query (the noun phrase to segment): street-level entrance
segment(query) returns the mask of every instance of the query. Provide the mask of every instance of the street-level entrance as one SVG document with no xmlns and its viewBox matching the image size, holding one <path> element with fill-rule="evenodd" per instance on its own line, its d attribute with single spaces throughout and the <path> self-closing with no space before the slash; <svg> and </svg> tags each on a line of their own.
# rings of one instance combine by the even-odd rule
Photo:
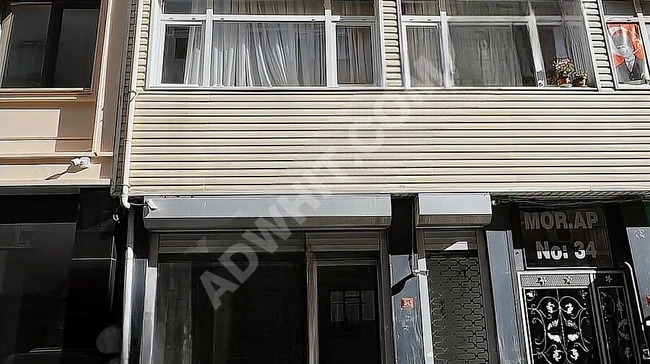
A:
<svg viewBox="0 0 650 364">
<path fill-rule="evenodd" d="M 596 271 L 582 272 L 573 270 L 563 271 L 554 270 L 550 271 L 519 272 L 520 295 L 527 353 L 529 363 L 540 364 L 632 364 L 641 362 L 633 325 L 632 314 L 625 275 L 623 271 Z"/>
<path fill-rule="evenodd" d="M 338 265 L 318 267 L 317 283 L 318 287 L 318 320 L 319 342 L 319 364 L 354 364 L 359 363 L 376 364 L 380 363 L 380 356 L 377 297 L 377 270 L 375 264 L 369 265 Z"/>
</svg>

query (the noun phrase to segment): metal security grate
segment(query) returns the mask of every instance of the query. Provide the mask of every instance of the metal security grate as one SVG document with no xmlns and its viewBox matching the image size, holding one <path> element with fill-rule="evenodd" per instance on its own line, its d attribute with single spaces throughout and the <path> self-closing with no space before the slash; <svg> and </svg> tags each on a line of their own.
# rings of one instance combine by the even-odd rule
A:
<svg viewBox="0 0 650 364">
<path fill-rule="evenodd" d="M 428 279 L 434 353 L 434 363 L 439 364 L 475 364 L 488 363 L 488 352 L 487 335 L 480 277 L 478 256 L 474 250 L 465 252 L 440 252 L 430 253 L 427 257 Z"/>
</svg>

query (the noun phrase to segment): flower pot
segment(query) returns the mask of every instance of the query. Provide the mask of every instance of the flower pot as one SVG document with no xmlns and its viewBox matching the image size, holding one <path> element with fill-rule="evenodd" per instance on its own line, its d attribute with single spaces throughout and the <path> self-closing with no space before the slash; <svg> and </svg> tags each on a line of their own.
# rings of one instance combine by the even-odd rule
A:
<svg viewBox="0 0 650 364">
<path fill-rule="evenodd" d="M 563 87 L 570 87 L 571 85 L 569 82 L 568 78 L 564 76 L 561 76 L 557 78 L 557 85 Z"/>
<path fill-rule="evenodd" d="M 578 78 L 577 78 L 572 81 L 572 85 L 575 87 L 585 87 L 586 83 L 586 79 L 584 78 L 580 77 Z"/>
</svg>

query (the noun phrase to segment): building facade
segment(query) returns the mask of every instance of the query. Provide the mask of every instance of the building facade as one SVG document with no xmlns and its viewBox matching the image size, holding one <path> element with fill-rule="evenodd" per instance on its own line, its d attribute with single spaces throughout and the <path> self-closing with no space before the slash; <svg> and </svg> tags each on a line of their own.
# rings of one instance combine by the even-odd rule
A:
<svg viewBox="0 0 650 364">
<path fill-rule="evenodd" d="M 143 363 L 494 363 L 641 363 L 650 359 L 647 334 L 650 329 L 650 227 L 642 201 L 650 192 L 650 2 L 635 0 L 425 0 L 279 0 L 275 1 L 139 0 L 131 2 L 124 92 L 132 96 L 122 109 L 113 193 L 133 219 L 134 267 L 127 283 L 125 330 L 129 361 Z"/>
<path fill-rule="evenodd" d="M 120 230 L 113 217 L 119 204 L 110 196 L 114 143 L 121 92 L 120 74 L 129 14 L 120 2 L 107 0 L 69 1 L 2 1 L 0 6 L 0 253 L 0 363 L 12 364 L 49 363 L 106 363 L 118 356 L 122 289 L 121 279 L 124 250 L 116 236 Z"/>
</svg>

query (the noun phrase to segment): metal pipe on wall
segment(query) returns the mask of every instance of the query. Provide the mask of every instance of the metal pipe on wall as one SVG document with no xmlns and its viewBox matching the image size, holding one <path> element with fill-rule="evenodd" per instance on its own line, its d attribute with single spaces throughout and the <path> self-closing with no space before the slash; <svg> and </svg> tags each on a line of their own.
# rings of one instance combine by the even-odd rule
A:
<svg viewBox="0 0 650 364">
<path fill-rule="evenodd" d="M 130 355 L 131 331 L 131 323 L 133 296 L 134 250 L 134 229 L 135 215 L 134 210 L 128 210 L 128 221 L 126 242 L 125 257 L 124 291 L 123 310 L 121 358 L 120 363 L 123 364 L 128 364 Z"/>
</svg>

